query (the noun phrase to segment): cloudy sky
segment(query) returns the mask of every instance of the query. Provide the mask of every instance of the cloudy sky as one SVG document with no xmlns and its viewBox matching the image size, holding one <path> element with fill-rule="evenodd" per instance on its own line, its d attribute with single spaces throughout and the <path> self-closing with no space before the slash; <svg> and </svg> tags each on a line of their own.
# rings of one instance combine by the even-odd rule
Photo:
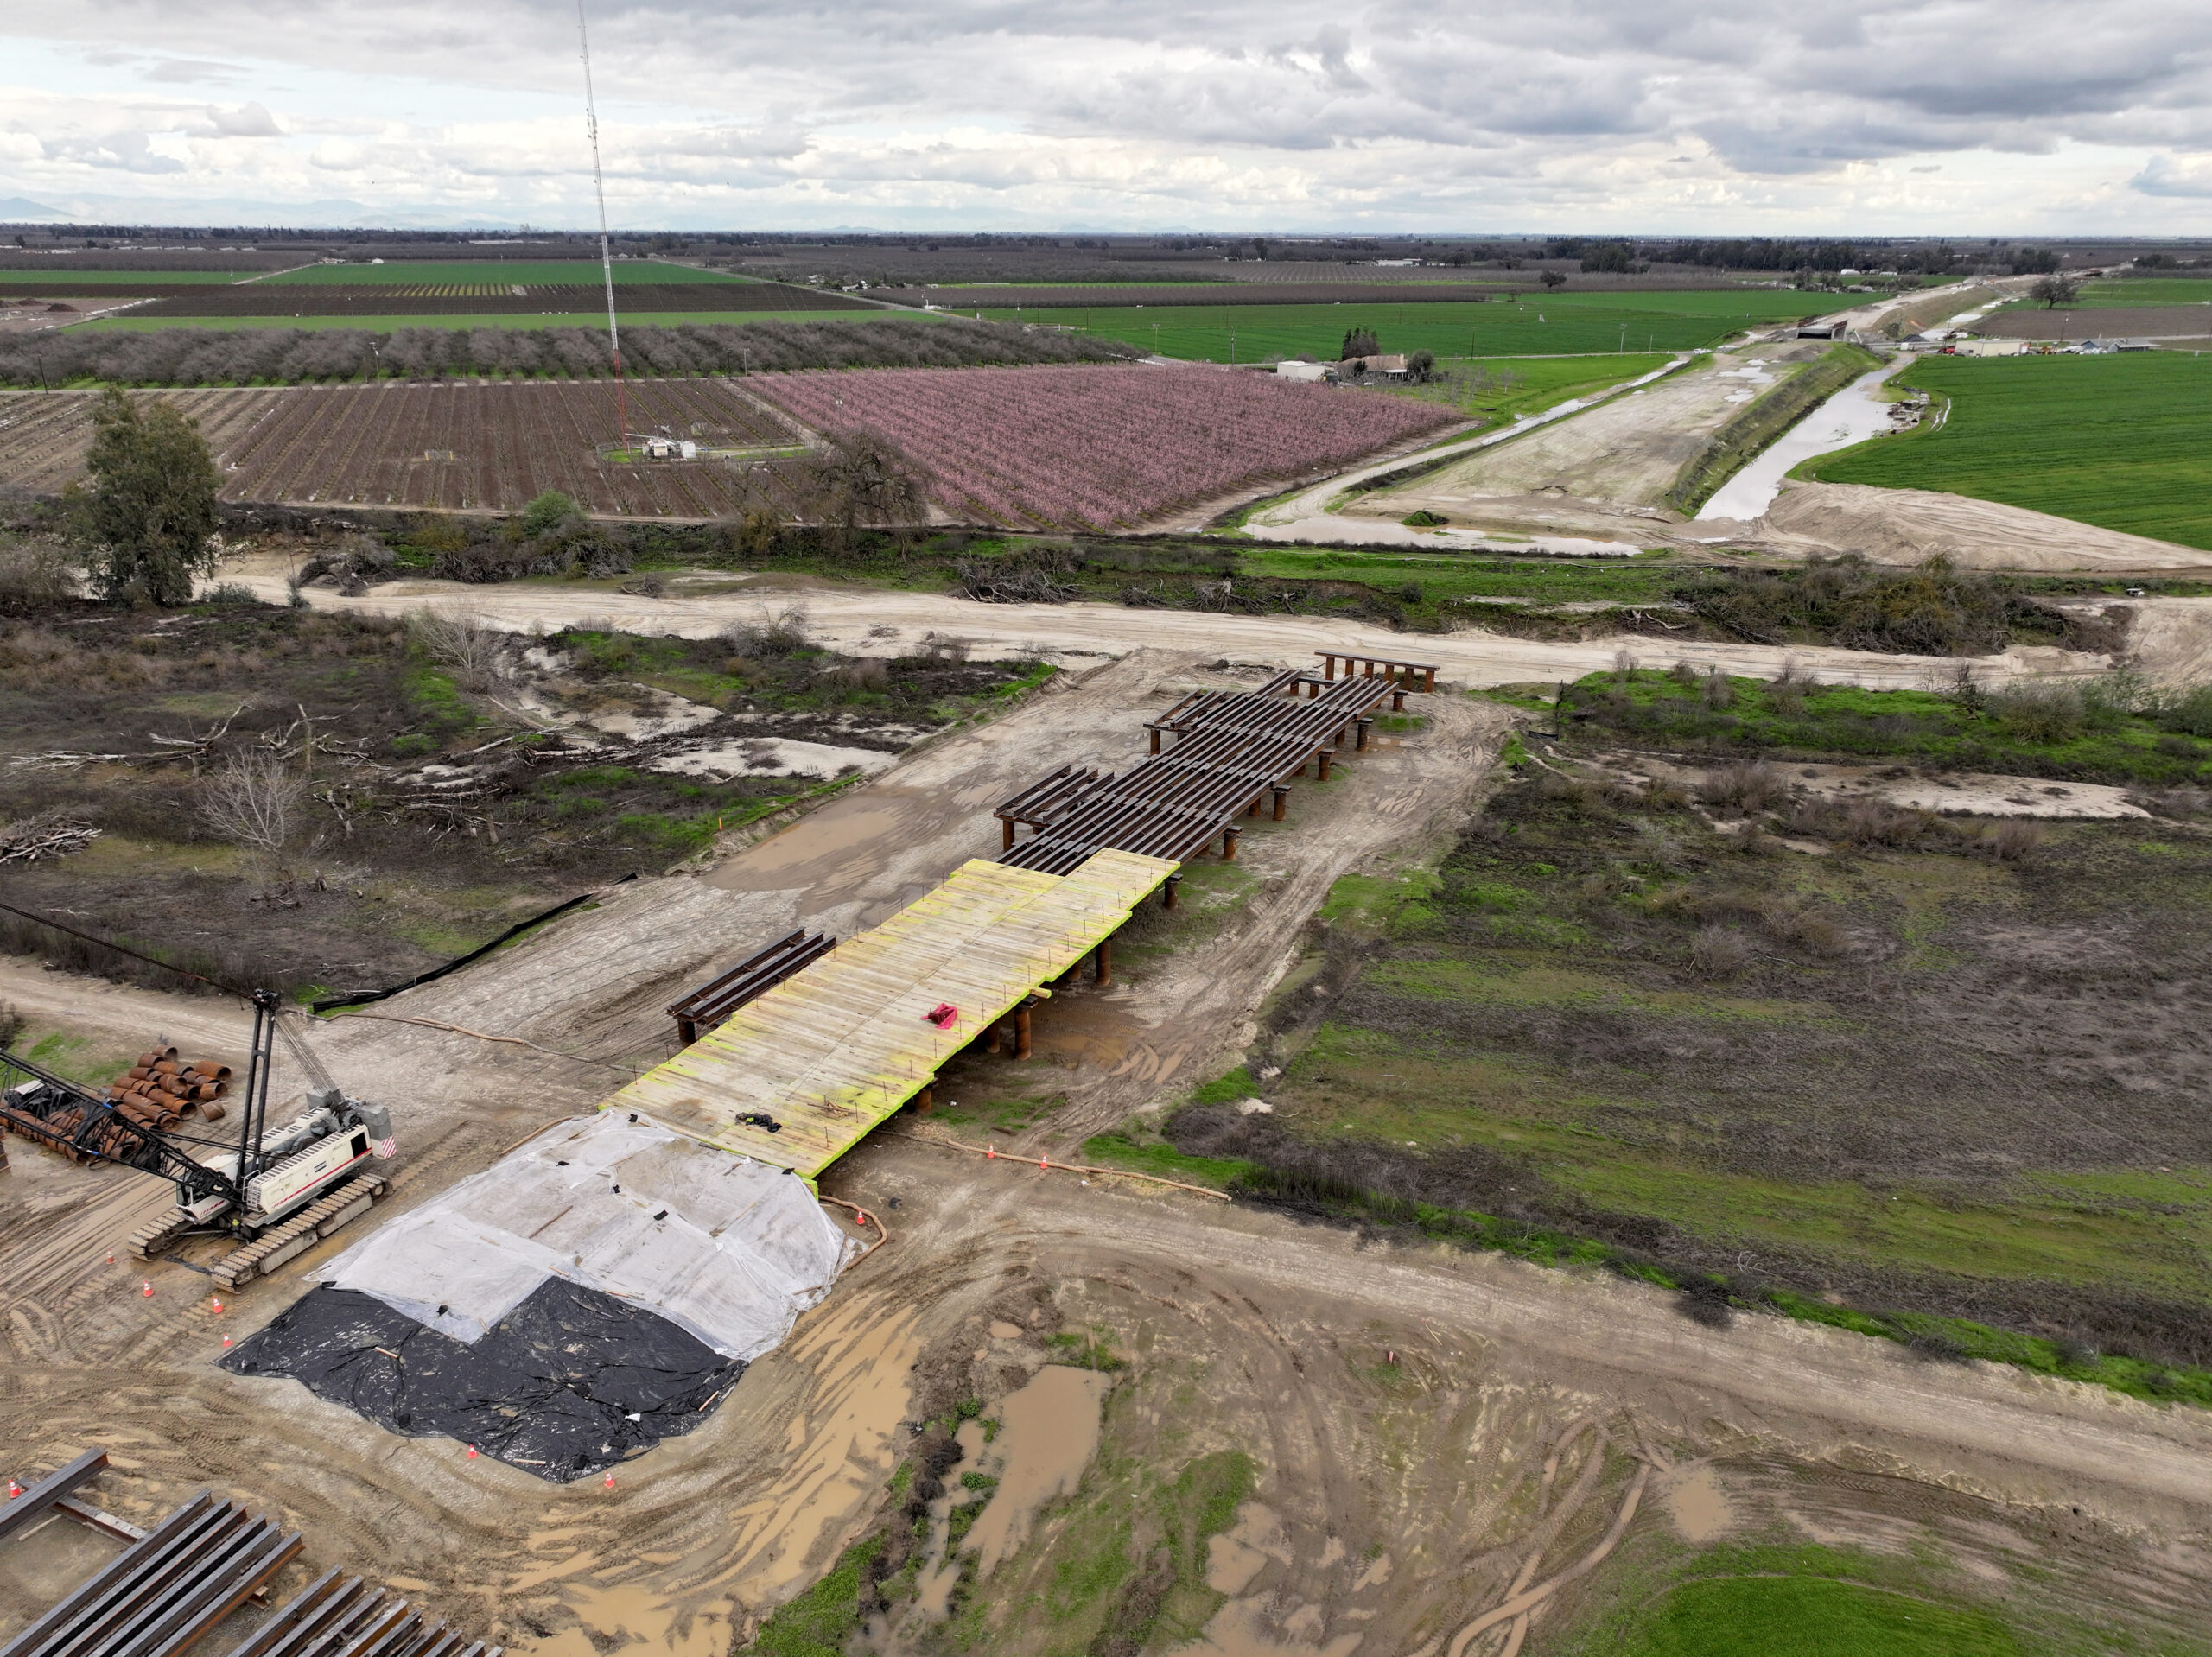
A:
<svg viewBox="0 0 2212 1657">
<path fill-rule="evenodd" d="M 2044 235 L 2212 232 L 2212 6 L 2163 0 L 1497 0 L 1481 5 L 1313 3 L 1312 0 L 1060 0 L 1053 5 L 823 0 L 799 5 L 588 0 L 612 215 L 627 227 L 1313 230 Z M 71 213 L 143 221 L 585 225 L 592 217 L 575 11 L 557 0 L 47 0 L 0 17 L 0 194 Z"/>
</svg>

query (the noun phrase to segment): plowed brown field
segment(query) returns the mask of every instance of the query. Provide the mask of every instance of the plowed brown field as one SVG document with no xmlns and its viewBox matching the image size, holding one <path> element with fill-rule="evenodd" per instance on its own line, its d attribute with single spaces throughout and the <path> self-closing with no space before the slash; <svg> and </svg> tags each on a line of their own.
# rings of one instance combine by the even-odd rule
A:
<svg viewBox="0 0 2212 1657">
<path fill-rule="evenodd" d="M 223 498 L 237 501 L 513 511 L 548 488 L 571 494 L 595 514 L 705 518 L 736 515 L 759 505 L 787 516 L 797 509 L 788 461 L 772 458 L 607 464 L 594 446 L 613 438 L 618 420 L 610 382 L 467 382 L 197 390 L 141 393 L 168 400 L 200 422 L 224 477 Z M 804 440 L 789 422 L 723 380 L 663 378 L 628 387 L 629 428 L 738 449 L 786 448 Z M 0 485 L 54 493 L 80 474 L 91 434 L 93 392 L 0 393 Z"/>
</svg>

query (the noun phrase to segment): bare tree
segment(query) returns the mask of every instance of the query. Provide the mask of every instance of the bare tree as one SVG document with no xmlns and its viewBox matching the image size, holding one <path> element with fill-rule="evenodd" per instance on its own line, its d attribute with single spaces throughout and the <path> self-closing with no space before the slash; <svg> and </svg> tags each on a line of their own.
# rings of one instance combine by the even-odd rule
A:
<svg viewBox="0 0 2212 1657">
<path fill-rule="evenodd" d="M 2047 309 L 2063 304 L 2073 304 L 2078 297 L 2081 285 L 2080 279 L 2054 274 L 2041 276 L 2030 287 L 2028 297 L 2036 302 L 2043 303 Z"/>
<path fill-rule="evenodd" d="M 906 530 L 926 519 L 927 470 L 888 437 L 865 429 L 836 435 L 807 463 L 808 481 L 822 517 L 842 536 L 862 524 Z"/>
<path fill-rule="evenodd" d="M 506 643 L 506 635 L 479 616 L 454 612 L 438 612 L 424 608 L 410 613 L 406 620 L 411 640 L 435 661 L 451 672 L 456 682 L 464 689 L 483 691 L 495 682 L 499 662 Z"/>
<path fill-rule="evenodd" d="M 307 778 L 275 751 L 256 748 L 234 752 L 200 784 L 199 816 L 213 832 L 245 849 L 258 883 L 266 886 L 271 871 L 291 841 L 295 820 L 308 793 Z"/>
</svg>

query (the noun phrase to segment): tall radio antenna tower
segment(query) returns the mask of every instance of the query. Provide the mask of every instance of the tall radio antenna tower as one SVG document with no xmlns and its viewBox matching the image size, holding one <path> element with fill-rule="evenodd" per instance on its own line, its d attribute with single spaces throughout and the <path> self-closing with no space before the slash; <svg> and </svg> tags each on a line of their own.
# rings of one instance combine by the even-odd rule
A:
<svg viewBox="0 0 2212 1657">
<path fill-rule="evenodd" d="M 607 211 L 585 16 L 584 0 L 578 0 L 579 37 L 586 85 L 588 125 L 594 161 L 594 184 L 601 232 L 601 251 L 610 346 L 616 382 L 618 414 L 618 448 L 626 451 L 629 444 L 626 414 L 626 398 L 620 353 Z"/>
</svg>

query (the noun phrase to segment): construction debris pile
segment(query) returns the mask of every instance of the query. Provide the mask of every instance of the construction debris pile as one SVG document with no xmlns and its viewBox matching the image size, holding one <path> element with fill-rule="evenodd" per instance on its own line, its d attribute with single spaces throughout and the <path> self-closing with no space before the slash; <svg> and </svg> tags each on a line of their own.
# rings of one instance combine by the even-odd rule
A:
<svg viewBox="0 0 2212 1657">
<path fill-rule="evenodd" d="M 122 1114 L 143 1127 L 162 1131 L 176 1126 L 186 1114 L 196 1113 L 205 1121 L 219 1121 L 226 1112 L 219 1101 L 227 1091 L 232 1068 L 213 1060 L 180 1061 L 178 1048 L 168 1046 L 142 1053 L 135 1064 L 105 1090 L 105 1098 Z"/>
</svg>

